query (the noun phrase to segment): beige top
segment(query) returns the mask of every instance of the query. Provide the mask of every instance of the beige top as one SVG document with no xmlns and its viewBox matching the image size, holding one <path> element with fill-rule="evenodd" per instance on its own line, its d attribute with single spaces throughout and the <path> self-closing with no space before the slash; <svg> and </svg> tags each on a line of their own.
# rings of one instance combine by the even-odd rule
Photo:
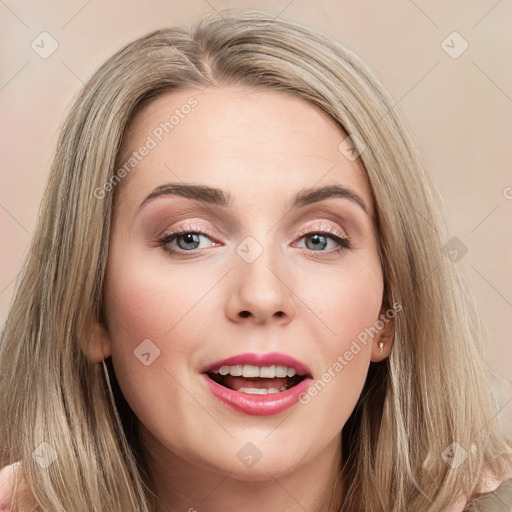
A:
<svg viewBox="0 0 512 512">
<path fill-rule="evenodd" d="M 505 483 L 512 484 L 512 478 L 508 480 L 504 481 L 498 479 L 490 475 L 484 477 L 480 487 L 479 492 L 483 494 L 490 493 L 497 490 L 500 485 Z M 445 512 L 464 512 L 467 504 L 467 501 L 464 495 L 460 495 L 456 501 Z"/>
</svg>

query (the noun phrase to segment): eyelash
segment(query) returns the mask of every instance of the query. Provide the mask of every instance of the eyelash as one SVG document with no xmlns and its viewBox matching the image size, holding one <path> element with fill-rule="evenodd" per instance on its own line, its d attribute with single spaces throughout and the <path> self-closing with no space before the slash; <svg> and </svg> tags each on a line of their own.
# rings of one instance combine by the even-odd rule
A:
<svg viewBox="0 0 512 512">
<path fill-rule="evenodd" d="M 171 255 L 174 254 L 196 254 L 202 249 L 198 249 L 190 251 L 171 249 L 167 245 L 184 234 L 196 234 L 211 237 L 210 233 L 204 231 L 204 228 L 192 225 L 190 226 L 177 228 L 171 232 L 166 234 L 158 240 L 158 245 L 166 252 Z M 330 251 L 311 251 L 312 253 L 327 254 L 337 253 L 340 254 L 343 252 L 352 248 L 350 238 L 346 236 L 341 236 L 338 231 L 331 228 L 315 230 L 308 229 L 302 230 L 296 235 L 301 239 L 308 235 L 320 235 L 335 241 L 339 246 L 338 248 Z"/>
</svg>

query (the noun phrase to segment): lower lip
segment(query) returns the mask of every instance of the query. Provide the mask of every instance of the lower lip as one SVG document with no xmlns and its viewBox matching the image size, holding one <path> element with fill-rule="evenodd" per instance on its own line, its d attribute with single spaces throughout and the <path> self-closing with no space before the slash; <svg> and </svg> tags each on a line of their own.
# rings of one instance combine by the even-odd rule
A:
<svg viewBox="0 0 512 512">
<path fill-rule="evenodd" d="M 281 413 L 297 403 L 301 394 L 306 392 L 312 382 L 312 378 L 305 378 L 299 383 L 288 390 L 277 393 L 272 393 L 264 395 L 250 394 L 237 391 L 227 388 L 210 379 L 206 373 L 202 375 L 211 393 L 224 404 L 239 412 L 250 415 L 259 416 L 267 416 Z"/>
</svg>

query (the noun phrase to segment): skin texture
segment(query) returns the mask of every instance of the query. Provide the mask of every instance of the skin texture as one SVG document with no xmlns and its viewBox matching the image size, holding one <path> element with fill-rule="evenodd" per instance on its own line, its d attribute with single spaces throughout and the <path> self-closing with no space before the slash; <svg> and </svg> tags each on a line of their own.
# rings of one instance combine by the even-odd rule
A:
<svg viewBox="0 0 512 512">
<path fill-rule="evenodd" d="M 352 342 L 386 310 L 382 304 L 383 278 L 371 213 L 374 204 L 359 161 L 350 161 L 337 147 L 346 137 L 327 115 L 299 98 L 277 91 L 209 87 L 205 89 L 166 93 L 150 101 L 138 112 L 123 142 L 122 155 L 129 155 L 142 146 L 154 129 L 193 96 L 198 103 L 137 165 L 117 186 L 106 278 L 105 301 L 107 326 L 97 324 L 88 355 L 95 363 L 111 355 L 122 391 L 139 420 L 155 487 L 167 510 L 229 511 L 310 510 L 319 505 L 340 461 L 341 430 L 359 398 L 370 363 L 387 357 L 391 348 L 393 321 L 386 324 L 307 405 L 299 403 L 280 414 L 265 417 L 251 416 L 229 409 L 209 393 L 199 372 L 205 365 L 243 352 L 264 353 L 274 351 L 291 355 L 311 368 L 315 381 L 349 349 Z M 167 182 L 202 184 L 220 188 L 234 196 L 233 206 L 224 208 L 177 196 L 161 196 L 138 208 L 149 193 Z M 350 199 L 335 197 L 291 211 L 291 199 L 300 189 L 335 184 L 348 187 L 366 202 L 370 215 Z M 191 227 L 190 231 L 202 233 L 199 246 L 181 237 L 168 244 L 178 253 L 168 254 L 157 240 L 176 227 Z M 260 245 L 262 253 L 250 264 L 235 251 L 248 235 Z M 133 353 L 146 338 L 161 352 L 147 367 Z M 327 229 L 350 238 L 351 248 L 336 252 L 340 245 L 329 237 L 314 244 L 313 235 Z M 262 457 L 248 468 L 236 453 L 251 442 Z"/>
</svg>

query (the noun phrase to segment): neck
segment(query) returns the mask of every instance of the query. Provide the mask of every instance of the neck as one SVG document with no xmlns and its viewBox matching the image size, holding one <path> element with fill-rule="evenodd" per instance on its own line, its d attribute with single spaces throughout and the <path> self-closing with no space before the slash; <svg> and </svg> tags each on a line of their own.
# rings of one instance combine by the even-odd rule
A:
<svg viewBox="0 0 512 512">
<path fill-rule="evenodd" d="M 316 512 L 337 512 L 335 505 L 331 503 L 333 488 L 341 495 L 342 487 L 340 480 L 341 454 L 341 434 L 312 459 L 294 471 L 278 476 L 272 474 L 271 468 L 266 468 L 258 473 L 254 480 L 238 479 L 234 472 L 223 472 L 214 468 L 201 466 L 183 459 L 164 447 L 141 424 L 140 431 L 144 455 L 154 491 L 158 499 L 156 512 L 237 512 L 241 510 L 245 512 L 261 512 L 261 510 L 277 510 L 285 512 L 302 512 L 306 510 Z M 334 502 L 339 503 L 341 496 L 335 496 Z"/>
</svg>

